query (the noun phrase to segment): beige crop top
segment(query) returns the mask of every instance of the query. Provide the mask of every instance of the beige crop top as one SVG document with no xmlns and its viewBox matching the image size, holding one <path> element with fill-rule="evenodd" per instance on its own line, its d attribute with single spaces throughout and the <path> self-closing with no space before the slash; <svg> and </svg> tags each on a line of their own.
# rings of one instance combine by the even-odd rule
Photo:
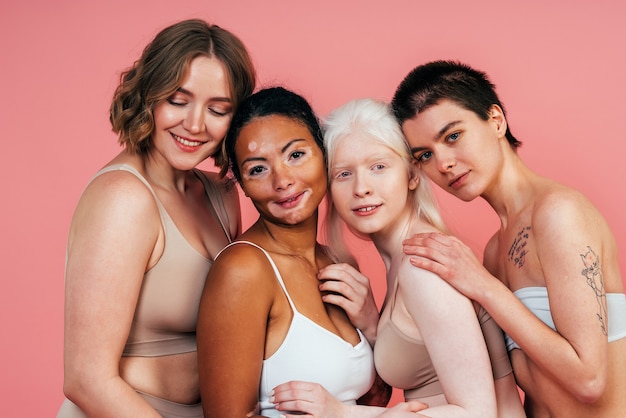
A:
<svg viewBox="0 0 626 418">
<path fill-rule="evenodd" d="M 392 317 L 397 291 L 397 279 L 393 295 L 388 307 L 390 315 L 381 314 L 381 322 L 379 323 L 376 343 L 374 347 L 374 358 L 376 369 L 383 380 L 392 386 L 404 390 L 405 400 L 419 399 L 444 393 L 425 345 L 423 341 L 407 336 L 393 323 Z M 481 307 L 478 318 L 484 336 L 491 361 L 494 380 L 503 377 L 513 372 L 504 343 L 503 334 L 499 327 L 487 312 Z"/>
<path fill-rule="evenodd" d="M 128 340 L 123 352 L 123 356 L 155 357 L 196 351 L 196 335 L 197 317 L 201 295 L 208 272 L 213 262 L 199 253 L 187 242 L 170 217 L 147 180 L 133 167 L 123 164 L 108 166 L 97 173 L 94 178 L 104 173 L 116 170 L 125 170 L 137 176 L 153 194 L 157 204 L 163 226 L 165 241 L 163 252 L 159 260 L 144 276 Z M 199 170 L 193 170 L 194 174 L 202 181 L 208 198 L 216 213 L 225 235 L 231 243 L 228 218 L 219 188 Z"/>
</svg>

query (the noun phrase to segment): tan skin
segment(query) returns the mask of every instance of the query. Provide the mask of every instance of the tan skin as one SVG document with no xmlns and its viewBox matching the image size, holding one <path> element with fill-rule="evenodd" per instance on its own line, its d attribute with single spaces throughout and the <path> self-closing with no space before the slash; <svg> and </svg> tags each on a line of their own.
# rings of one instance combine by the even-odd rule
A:
<svg viewBox="0 0 626 418">
<path fill-rule="evenodd" d="M 137 394 L 137 390 L 178 403 L 191 404 L 199 402 L 200 392 L 196 352 L 158 357 L 121 357 L 128 336 L 144 274 L 157 263 L 163 251 L 165 237 L 155 199 L 145 185 L 133 175 L 124 171 L 114 171 L 101 175 L 88 185 L 76 209 L 70 229 L 67 253 L 65 314 L 65 395 L 91 417 L 160 417 L 158 413 Z M 216 58 L 198 57 L 193 60 L 178 92 L 155 108 L 155 129 L 151 139 L 152 145 L 147 158 L 124 150 L 108 164 L 124 163 L 132 166 L 146 178 L 183 236 L 196 251 L 208 259 L 212 258 L 229 242 L 207 197 L 203 186 L 191 169 L 214 153 L 225 134 L 231 119 L 230 89 L 223 63 Z M 236 191 L 220 182 L 215 174 L 208 174 L 221 184 L 225 206 L 231 215 L 230 234 L 235 237 L 239 232 L 239 204 Z M 194 142 L 194 146 L 181 149 L 175 137 Z"/>
<path fill-rule="evenodd" d="M 486 246 L 483 266 L 468 247 L 456 238 L 433 234 L 413 237 L 405 243 L 405 253 L 422 256 L 411 259 L 413 264 L 435 272 L 463 293 L 483 305 L 501 327 L 521 347 L 510 353 L 518 385 L 525 391 L 525 407 L 529 417 L 542 418 L 581 416 L 598 417 L 626 417 L 626 338 L 608 344 L 606 330 L 606 300 L 597 294 L 623 293 L 615 240 L 605 220 L 586 198 L 576 191 L 540 176 L 527 168 L 505 139 L 506 120 L 501 109 L 494 104 L 488 121 L 482 121 L 474 114 L 449 101 L 442 101 L 404 123 L 403 129 L 418 161 L 432 180 L 444 189 L 466 202 L 482 196 L 500 216 L 501 226 Z M 558 332 L 545 325 L 516 298 L 512 291 L 532 286 L 547 287 L 552 315 Z"/>
<path fill-rule="evenodd" d="M 331 263 L 316 240 L 318 208 L 327 188 L 322 153 L 308 130 L 303 124 L 281 116 L 269 116 L 253 120 L 242 129 L 237 141 L 236 152 L 242 175 L 241 185 L 246 194 L 252 199 L 260 214 L 259 220 L 240 238 L 258 244 L 269 252 L 281 273 L 291 297 L 301 313 L 353 345 L 359 344 L 359 336 L 345 314 L 335 307 L 323 304 L 318 287 L 317 271 Z M 242 417 L 256 407 L 262 360 L 272 355 L 284 340 L 292 318 L 291 307 L 266 257 L 257 249 L 247 245 L 237 245 L 226 250 L 218 259 L 211 270 L 202 297 L 199 328 L 199 347 L 208 346 L 207 356 L 201 357 L 203 400 L 208 400 L 205 416 Z M 301 200 L 295 208 L 286 207 L 279 201 L 295 195 Z M 255 166 L 267 167 L 267 173 L 255 173 Z M 244 259 L 246 263 L 237 262 Z"/>
<path fill-rule="evenodd" d="M 241 236 L 241 240 L 251 241 L 268 251 L 278 268 L 293 302 L 302 314 L 354 346 L 360 342 L 360 337 L 344 311 L 336 306 L 324 303 L 319 288 L 318 271 L 333 262 L 317 242 L 318 207 L 326 193 L 327 183 L 323 154 L 306 126 L 299 122 L 280 115 L 272 115 L 254 119 L 241 129 L 235 149 L 242 177 L 240 186 L 259 211 L 259 219 Z M 257 248 L 244 244 L 228 247 L 218 258 L 210 271 L 202 297 L 198 328 L 199 362 L 203 405 L 205 417 L 251 417 L 257 405 L 262 362 L 276 352 L 284 340 L 293 316 L 289 303 L 266 256 Z M 421 405 L 403 405 L 397 409 L 407 414 Z M 342 416 L 344 406 L 339 403 L 333 413 L 325 416 Z M 300 409 L 290 404 L 283 404 L 278 410 Z M 384 408 L 370 408 L 378 414 L 385 412 Z"/>
</svg>

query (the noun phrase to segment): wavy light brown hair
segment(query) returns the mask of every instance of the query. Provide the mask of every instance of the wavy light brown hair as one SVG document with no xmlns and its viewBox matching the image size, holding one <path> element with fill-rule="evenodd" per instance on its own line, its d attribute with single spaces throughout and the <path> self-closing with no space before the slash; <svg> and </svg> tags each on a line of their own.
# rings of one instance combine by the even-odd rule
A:
<svg viewBox="0 0 626 418">
<path fill-rule="evenodd" d="M 211 25 L 202 20 L 192 19 L 179 22 L 164 29 L 146 46 L 141 56 L 131 68 L 122 73 L 120 83 L 116 89 L 110 109 L 110 120 L 113 131 L 119 135 L 119 142 L 129 150 L 145 156 L 152 145 L 152 134 L 155 126 L 153 112 L 156 107 L 174 93 L 181 84 L 188 71 L 191 61 L 200 56 L 215 57 L 223 63 L 227 71 L 233 109 L 254 91 L 256 79 L 256 73 L 250 57 L 243 43 L 232 33 L 215 25 Z M 224 152 L 222 146 L 212 156 L 219 167 L 224 163 Z"/>
</svg>

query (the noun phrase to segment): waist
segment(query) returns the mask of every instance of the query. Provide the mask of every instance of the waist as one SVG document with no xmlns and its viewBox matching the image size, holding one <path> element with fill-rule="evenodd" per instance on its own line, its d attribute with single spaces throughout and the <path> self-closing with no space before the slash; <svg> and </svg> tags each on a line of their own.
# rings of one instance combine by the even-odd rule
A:
<svg viewBox="0 0 626 418">
<path fill-rule="evenodd" d="M 120 377 L 138 392 L 149 394 L 155 397 L 166 399 L 172 402 L 183 404 L 194 404 L 199 402 L 200 395 L 197 356 L 196 352 L 156 357 L 123 357 L 120 361 Z"/>
<path fill-rule="evenodd" d="M 197 349 L 195 333 L 181 334 L 175 335 L 166 339 L 162 339 L 147 341 L 132 341 L 127 343 L 122 354 L 123 357 L 156 357 L 195 352 Z"/>
</svg>

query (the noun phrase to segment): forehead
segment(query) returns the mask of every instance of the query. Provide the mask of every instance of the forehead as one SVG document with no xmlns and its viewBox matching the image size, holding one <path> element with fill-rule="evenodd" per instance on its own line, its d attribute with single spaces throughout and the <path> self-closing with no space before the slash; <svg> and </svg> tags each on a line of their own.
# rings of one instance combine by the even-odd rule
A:
<svg viewBox="0 0 626 418">
<path fill-rule="evenodd" d="M 401 158 L 391 147 L 380 140 L 371 137 L 366 135 L 356 133 L 343 136 L 337 142 L 334 151 L 332 164 L 334 165 L 357 161 L 365 161 L 372 158 L 377 158 L 397 156 L 399 158 Z"/>
<path fill-rule="evenodd" d="M 402 127 L 403 132 L 410 144 L 417 139 L 435 139 L 438 135 L 442 134 L 446 127 L 452 125 L 450 124 L 465 122 L 473 118 L 476 119 L 476 115 L 459 104 L 450 100 L 443 100 L 423 110 L 413 117 L 403 122 Z"/>
<path fill-rule="evenodd" d="M 241 129 L 237 138 L 235 149 L 237 154 L 248 151 L 253 152 L 271 151 L 274 152 L 276 147 L 281 147 L 293 139 L 301 139 L 307 142 L 315 142 L 309 130 L 303 123 L 298 120 L 281 115 L 271 115 L 254 118 L 250 121 Z"/>
<path fill-rule="evenodd" d="M 211 91 L 214 95 L 222 97 L 228 97 L 230 93 L 229 77 L 224 64 L 221 60 L 213 56 L 206 56 L 202 55 L 192 59 L 188 66 L 184 77 L 181 82 L 181 87 L 191 90 L 204 90 Z"/>
</svg>

